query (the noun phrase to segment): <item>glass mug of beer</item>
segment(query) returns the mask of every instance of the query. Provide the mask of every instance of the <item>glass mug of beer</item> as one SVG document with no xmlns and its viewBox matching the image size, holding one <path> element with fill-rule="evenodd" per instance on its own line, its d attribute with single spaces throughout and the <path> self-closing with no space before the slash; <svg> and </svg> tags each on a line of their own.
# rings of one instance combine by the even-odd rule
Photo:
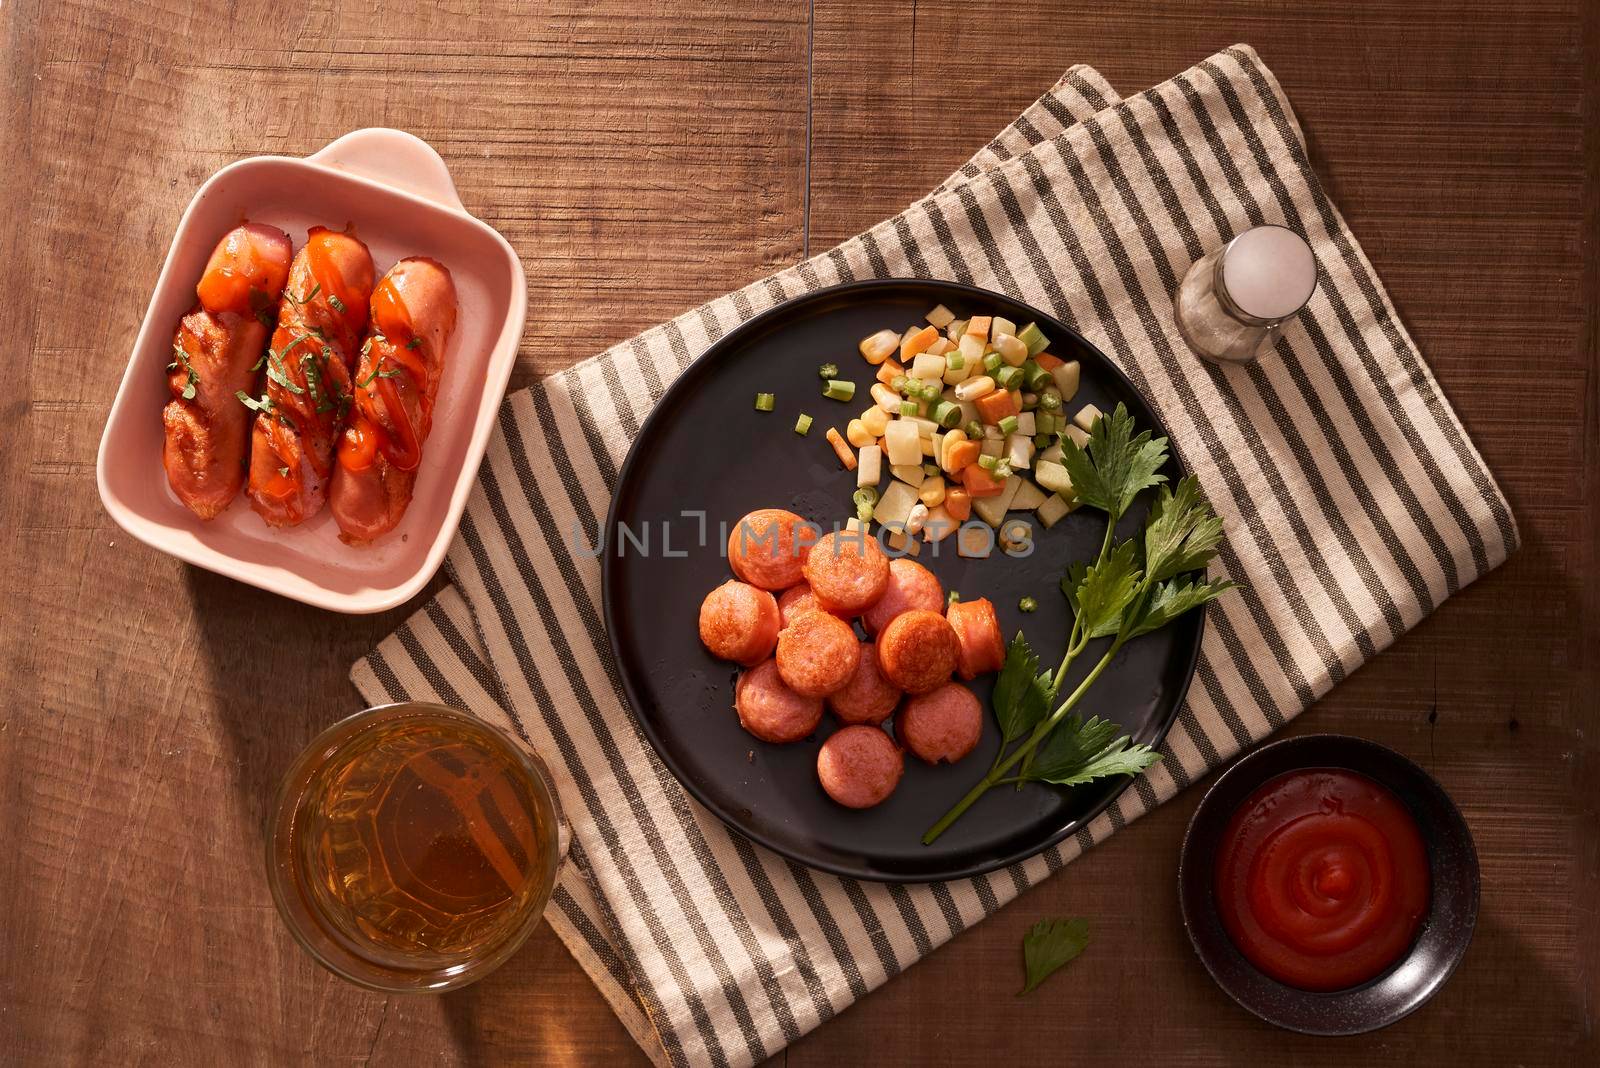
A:
<svg viewBox="0 0 1600 1068">
<path fill-rule="evenodd" d="M 351 982 L 385 992 L 444 991 L 474 982 L 511 957 L 536 927 L 551 894 L 567 838 L 555 791 L 543 762 L 499 730 L 475 717 L 434 703 L 404 703 L 369 708 L 329 727 L 298 757 L 283 781 L 267 832 L 268 879 L 277 908 L 298 942 L 322 965 Z"/>
</svg>

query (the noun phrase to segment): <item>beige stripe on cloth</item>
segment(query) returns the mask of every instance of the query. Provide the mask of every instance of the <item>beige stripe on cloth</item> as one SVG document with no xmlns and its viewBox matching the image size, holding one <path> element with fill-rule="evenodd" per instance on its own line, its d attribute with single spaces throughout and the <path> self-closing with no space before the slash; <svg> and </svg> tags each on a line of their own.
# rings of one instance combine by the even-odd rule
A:
<svg viewBox="0 0 1600 1068">
<path fill-rule="evenodd" d="M 1501 563 L 1517 543 L 1511 514 L 1356 243 L 1310 169 L 1299 127 L 1276 81 L 1248 46 L 1236 46 L 1125 102 L 1090 69 L 1077 67 L 927 199 L 841 246 L 688 313 L 507 399 L 447 566 L 454 584 L 351 671 L 369 701 L 427 697 L 469 709 L 519 734 L 551 764 L 573 833 L 572 858 L 546 916 L 646 1051 L 657 1063 L 747 1065 L 769 1056 L 1212 768 L 1282 725 L 1468 582 Z M 1229 538 L 1215 569 L 1249 588 L 1213 605 L 1195 680 L 1158 763 L 1085 830 L 1030 860 L 980 878 L 918 887 L 860 883 L 806 870 L 751 844 L 692 803 L 658 761 L 627 711 L 601 623 L 599 562 L 567 550 L 574 529 L 594 545 L 620 465 L 644 415 L 681 370 L 724 333 L 774 304 L 814 288 L 872 276 L 929 276 L 969 282 L 1033 304 L 1074 326 L 1119 364 L 1156 408 L 1226 524 Z M 1172 326 L 1171 295 L 1188 264 L 1253 222 L 1284 222 L 1309 238 L 1323 282 L 1269 359 L 1250 369 L 1216 368 L 1190 356 Z"/>
</svg>

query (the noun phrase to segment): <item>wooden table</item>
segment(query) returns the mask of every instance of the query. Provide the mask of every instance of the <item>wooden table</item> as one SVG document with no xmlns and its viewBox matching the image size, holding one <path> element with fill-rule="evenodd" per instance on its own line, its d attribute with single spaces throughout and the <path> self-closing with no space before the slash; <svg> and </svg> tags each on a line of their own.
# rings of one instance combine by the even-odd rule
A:
<svg viewBox="0 0 1600 1068">
<path fill-rule="evenodd" d="M 1316 0 L 1295 5 L 1017 2 L 592 0 L 513 4 L 242 4 L 186 13 L 183 4 L 12 1 L 1 6 L 0 334 L 9 399 L 0 403 L 0 498 L 6 602 L 0 626 L 0 1061 L 19 1063 L 636 1063 L 643 1057 L 548 930 L 489 981 L 447 997 L 382 997 L 345 986 L 314 967 L 277 921 L 263 880 L 260 827 L 275 783 L 317 729 L 358 707 L 346 668 L 404 617 L 345 618 L 309 609 L 155 555 L 116 529 L 99 506 L 92 470 L 101 426 L 179 213 L 205 175 L 244 154 L 309 152 L 353 127 L 390 124 L 417 132 L 445 155 L 468 209 L 502 231 L 525 258 L 532 304 L 515 385 L 526 384 L 679 311 L 862 230 L 933 185 L 1073 62 L 1089 62 L 1129 93 L 1240 39 L 1254 43 L 1282 80 L 1310 134 L 1314 159 L 1514 506 L 1526 546 L 1301 718 L 1292 731 L 1348 731 L 1390 744 L 1428 766 L 1463 805 L 1483 859 L 1483 913 L 1465 965 L 1431 1005 L 1387 1032 L 1348 1041 L 1308 1041 L 1257 1023 L 1211 985 L 1184 939 L 1173 894 L 1178 842 L 1201 788 L 1190 791 L 783 1054 L 789 1064 L 993 1059 L 1182 1064 L 1579 1063 L 1595 1056 L 1600 953 L 1600 559 L 1596 294 L 1600 292 L 1600 6 L 1589 0 Z M 1020 933 L 1054 913 L 1092 917 L 1094 945 L 1042 994 L 1018 1000 Z"/>
</svg>

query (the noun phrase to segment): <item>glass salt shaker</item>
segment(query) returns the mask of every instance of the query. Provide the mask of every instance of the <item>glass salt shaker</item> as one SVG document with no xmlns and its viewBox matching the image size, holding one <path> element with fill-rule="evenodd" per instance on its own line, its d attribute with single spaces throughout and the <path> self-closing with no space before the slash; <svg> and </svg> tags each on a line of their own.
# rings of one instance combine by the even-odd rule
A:
<svg viewBox="0 0 1600 1068">
<path fill-rule="evenodd" d="M 1265 224 L 1245 230 L 1220 249 L 1207 254 L 1192 265 L 1182 281 L 1175 303 L 1176 326 L 1195 354 L 1219 363 L 1250 364 L 1272 349 L 1286 320 L 1306 305 L 1317 285 L 1316 260 L 1303 236 L 1281 225 Z"/>
</svg>

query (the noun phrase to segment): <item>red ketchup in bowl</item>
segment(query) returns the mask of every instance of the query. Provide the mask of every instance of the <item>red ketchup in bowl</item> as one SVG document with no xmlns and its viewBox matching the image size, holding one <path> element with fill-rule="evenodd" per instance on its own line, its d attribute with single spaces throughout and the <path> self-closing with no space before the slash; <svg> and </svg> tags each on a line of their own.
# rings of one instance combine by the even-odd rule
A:
<svg viewBox="0 0 1600 1068">
<path fill-rule="evenodd" d="M 1264 783 L 1236 810 L 1225 831 L 1216 866 L 1216 898 L 1221 919 L 1234 944 L 1258 969 L 1285 984 L 1310 991 L 1334 991 L 1356 986 L 1383 973 L 1405 953 L 1413 941 L 1430 906 L 1430 878 L 1425 848 L 1413 816 L 1395 795 L 1364 775 L 1343 769 L 1315 768 L 1288 772 Z"/>
</svg>

